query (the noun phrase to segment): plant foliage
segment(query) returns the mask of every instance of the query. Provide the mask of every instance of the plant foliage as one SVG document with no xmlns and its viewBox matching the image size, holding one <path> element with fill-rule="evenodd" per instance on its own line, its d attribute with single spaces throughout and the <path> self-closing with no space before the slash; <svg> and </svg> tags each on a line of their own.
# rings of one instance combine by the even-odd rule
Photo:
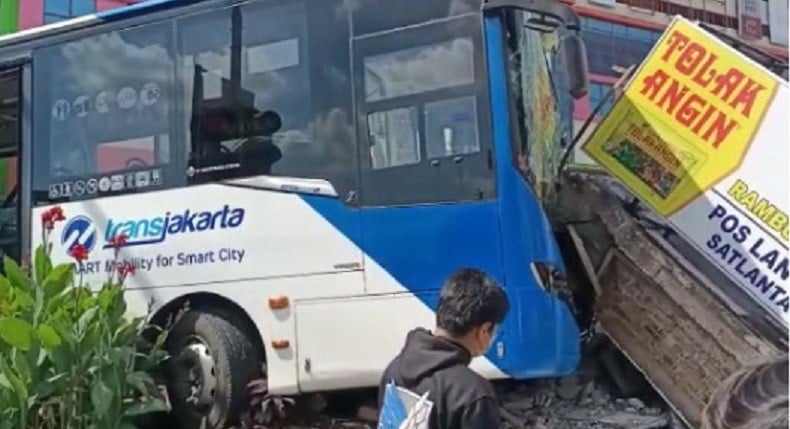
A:
<svg viewBox="0 0 790 429">
<path fill-rule="evenodd" d="M 48 236 L 56 223 L 65 219 L 60 207 L 54 207 L 42 214 L 43 244 L 34 251 L 32 269 L 24 269 L 16 262 L 6 257 L 3 262 L 4 275 L 0 275 L 0 429 L 133 429 L 137 415 L 167 410 L 167 399 L 148 372 L 167 358 L 163 348 L 165 336 L 163 330 L 153 343 L 143 344 L 144 331 L 151 328 L 146 318 L 129 319 L 125 317 L 126 307 L 123 282 L 127 275 L 134 275 L 134 267 L 118 261 L 118 247 L 116 253 L 117 268 L 99 289 L 84 286 L 78 269 L 87 257 L 87 250 L 78 245 L 69 250 L 75 262 L 53 266 L 50 256 L 52 247 Z M 123 244 L 123 236 L 114 241 Z"/>
</svg>

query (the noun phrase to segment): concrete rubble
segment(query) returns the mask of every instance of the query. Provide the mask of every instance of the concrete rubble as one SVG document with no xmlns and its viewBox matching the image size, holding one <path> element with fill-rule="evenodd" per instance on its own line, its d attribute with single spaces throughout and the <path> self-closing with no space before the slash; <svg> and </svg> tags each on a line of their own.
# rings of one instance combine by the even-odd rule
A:
<svg viewBox="0 0 790 429">
<path fill-rule="evenodd" d="M 647 406 L 640 398 L 614 398 L 600 386 L 591 381 L 582 383 L 577 377 L 569 377 L 553 381 L 522 383 L 514 383 L 500 394 L 503 422 L 502 429 L 520 429 L 524 428 L 541 429 L 686 429 L 668 410 L 653 406 Z M 375 429 L 375 422 L 370 420 L 376 413 L 364 406 L 360 418 L 355 419 L 323 417 L 314 422 L 289 427 L 293 429 Z"/>
<path fill-rule="evenodd" d="M 534 380 L 525 382 L 509 381 L 496 382 L 503 420 L 502 429 L 528 428 L 535 429 L 687 429 L 658 397 L 648 392 L 642 397 L 617 397 L 618 389 L 597 358 L 597 362 L 585 362 L 576 374 L 558 379 Z M 368 405 L 360 406 L 355 418 L 332 418 L 326 409 L 317 420 L 290 428 L 295 429 L 375 429 L 376 410 Z"/>
<path fill-rule="evenodd" d="M 542 429 L 564 429 L 579 428 L 602 429 L 657 429 L 670 428 L 670 414 L 661 408 L 647 406 L 639 398 L 615 399 L 601 386 L 592 381 L 585 382 L 576 375 L 557 380 L 524 384 L 502 395 L 503 429 L 527 428 Z"/>
</svg>

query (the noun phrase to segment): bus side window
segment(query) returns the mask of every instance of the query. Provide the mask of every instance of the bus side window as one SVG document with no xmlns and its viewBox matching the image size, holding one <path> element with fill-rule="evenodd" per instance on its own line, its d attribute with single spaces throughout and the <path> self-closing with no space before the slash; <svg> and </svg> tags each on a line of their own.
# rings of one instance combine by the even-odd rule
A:
<svg viewBox="0 0 790 429">
<path fill-rule="evenodd" d="M 175 48 L 170 25 L 161 23 L 150 23 L 135 27 L 109 31 L 38 48 L 33 53 L 33 83 L 33 185 L 34 205 L 91 198 L 103 195 L 156 190 L 175 185 L 167 170 L 173 167 L 170 149 L 175 121 L 172 107 Z"/>
<path fill-rule="evenodd" d="M 327 179 L 341 195 L 356 187 L 357 167 L 352 118 L 351 82 L 348 50 L 349 22 L 342 0 L 327 1 L 250 2 L 243 5 L 215 10 L 182 18 L 178 23 L 186 111 L 184 127 L 187 137 L 189 183 L 200 183 L 222 179 L 264 175 Z"/>
<path fill-rule="evenodd" d="M 358 116 L 363 120 L 358 123 L 358 136 L 360 143 L 362 189 L 360 195 L 361 204 L 369 206 L 416 204 L 493 199 L 495 189 L 493 165 L 491 161 L 490 118 L 486 114 L 487 96 L 479 15 L 461 15 L 456 18 L 400 29 L 392 29 L 382 34 L 364 35 L 353 39 L 354 68 Z"/>
</svg>

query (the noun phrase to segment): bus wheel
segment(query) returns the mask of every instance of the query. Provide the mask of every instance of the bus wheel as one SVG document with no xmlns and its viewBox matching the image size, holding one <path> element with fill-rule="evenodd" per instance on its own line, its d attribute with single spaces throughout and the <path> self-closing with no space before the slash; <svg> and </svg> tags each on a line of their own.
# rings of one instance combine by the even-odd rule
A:
<svg viewBox="0 0 790 429">
<path fill-rule="evenodd" d="M 248 335 L 238 326 L 215 312 L 200 310 L 191 310 L 183 315 L 169 333 L 166 346 L 171 356 L 168 389 L 172 407 L 172 414 L 181 428 L 190 428 L 222 429 L 237 422 L 241 413 L 249 407 L 248 383 L 259 376 L 262 359 Z"/>
</svg>

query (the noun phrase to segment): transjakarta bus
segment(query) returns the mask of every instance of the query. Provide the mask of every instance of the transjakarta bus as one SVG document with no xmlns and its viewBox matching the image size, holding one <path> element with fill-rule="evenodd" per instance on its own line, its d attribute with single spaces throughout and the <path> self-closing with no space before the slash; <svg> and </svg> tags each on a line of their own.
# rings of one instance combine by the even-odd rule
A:
<svg viewBox="0 0 790 429">
<path fill-rule="evenodd" d="M 177 362 L 169 390 L 173 406 L 185 428 L 204 418 L 215 428 L 232 422 L 248 402 L 244 386 L 264 368 L 272 394 L 282 394 L 373 386 L 413 326 L 432 327 L 442 280 L 459 267 L 483 268 L 505 286 L 513 308 L 488 354 L 472 366 L 489 378 L 554 376 L 573 372 L 580 358 L 579 330 L 569 306 L 549 290 L 550 272 L 565 270 L 539 195 L 553 160 L 540 158 L 546 151 L 556 153 L 571 139 L 571 100 L 586 93 L 586 62 L 575 13 L 555 0 L 321 0 L 159 0 L 23 32 L 0 39 L 3 156 L 12 164 L 13 188 L 4 202 L 3 251 L 17 258 L 39 245 L 41 211 L 59 204 L 68 218 L 54 229 L 53 258 L 67 263 L 69 248 L 81 243 L 91 254 L 82 269 L 86 281 L 99 285 L 113 266 L 110 239 L 121 233 L 129 237 L 121 256 L 138 267 L 135 276 L 128 280 L 130 309 L 143 314 L 151 307 L 154 322 L 162 323 L 189 301 L 189 310 L 171 332 L 167 346 Z"/>
</svg>

